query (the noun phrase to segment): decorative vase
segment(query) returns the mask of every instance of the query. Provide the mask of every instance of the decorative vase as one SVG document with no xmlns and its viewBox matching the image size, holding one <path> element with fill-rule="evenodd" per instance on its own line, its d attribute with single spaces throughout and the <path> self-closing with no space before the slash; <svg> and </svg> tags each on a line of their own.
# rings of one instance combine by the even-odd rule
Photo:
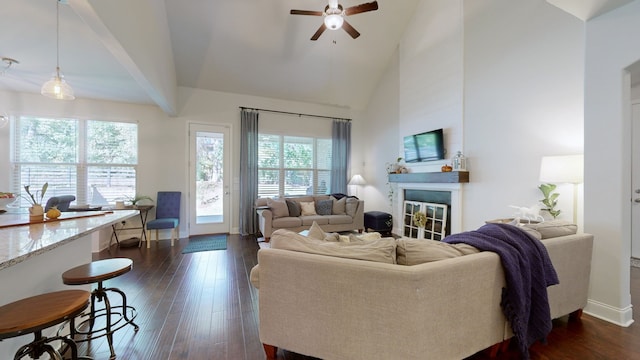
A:
<svg viewBox="0 0 640 360">
<path fill-rule="evenodd" d="M 29 209 L 29 221 L 32 222 L 40 222 L 44 221 L 44 210 L 41 204 L 33 204 Z"/>
</svg>

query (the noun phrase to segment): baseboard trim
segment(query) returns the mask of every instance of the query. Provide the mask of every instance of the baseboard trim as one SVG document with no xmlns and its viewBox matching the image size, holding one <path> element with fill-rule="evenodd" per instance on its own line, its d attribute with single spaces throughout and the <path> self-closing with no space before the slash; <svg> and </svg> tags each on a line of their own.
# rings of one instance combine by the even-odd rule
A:
<svg viewBox="0 0 640 360">
<path fill-rule="evenodd" d="M 589 299 L 585 308 L 584 313 L 597 318 L 617 325 L 623 327 L 629 327 L 633 322 L 632 304 L 624 308 L 618 308 L 590 299 Z"/>
</svg>

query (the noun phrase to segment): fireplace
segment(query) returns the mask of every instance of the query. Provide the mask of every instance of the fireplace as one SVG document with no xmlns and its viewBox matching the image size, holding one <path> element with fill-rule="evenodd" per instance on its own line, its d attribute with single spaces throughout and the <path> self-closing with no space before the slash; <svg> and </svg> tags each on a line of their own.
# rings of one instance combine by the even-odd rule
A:
<svg viewBox="0 0 640 360">
<path fill-rule="evenodd" d="M 397 182 L 396 196 L 394 200 L 394 233 L 400 235 L 404 234 L 405 212 L 405 201 L 415 201 L 427 203 L 443 204 L 447 206 L 448 213 L 446 221 L 446 234 L 458 233 L 462 231 L 461 208 L 461 196 L 462 186 L 458 183 L 403 183 Z"/>
</svg>

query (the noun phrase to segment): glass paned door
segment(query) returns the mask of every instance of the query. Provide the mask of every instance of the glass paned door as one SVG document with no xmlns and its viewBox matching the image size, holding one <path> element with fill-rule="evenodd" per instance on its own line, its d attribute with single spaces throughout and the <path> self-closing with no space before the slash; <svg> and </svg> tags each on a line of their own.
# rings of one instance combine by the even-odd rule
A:
<svg viewBox="0 0 640 360">
<path fill-rule="evenodd" d="M 230 221 L 229 210 L 229 172 L 228 168 L 229 144 L 229 128 L 222 126 L 190 124 L 189 136 L 190 140 L 190 215 L 189 234 L 193 235 L 213 233 L 228 233 Z"/>
</svg>

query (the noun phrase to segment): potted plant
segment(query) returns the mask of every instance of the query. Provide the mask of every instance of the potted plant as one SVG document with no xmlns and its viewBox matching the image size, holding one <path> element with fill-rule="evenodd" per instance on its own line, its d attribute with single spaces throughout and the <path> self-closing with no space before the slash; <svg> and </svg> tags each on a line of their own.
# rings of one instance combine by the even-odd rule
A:
<svg viewBox="0 0 640 360">
<path fill-rule="evenodd" d="M 539 201 L 546 207 L 542 209 L 546 211 L 555 219 L 561 214 L 561 210 L 555 208 L 557 205 L 557 200 L 559 196 L 559 193 L 552 193 L 556 188 L 556 184 L 541 184 L 538 188 L 542 193 L 545 198 Z"/>
<path fill-rule="evenodd" d="M 25 185 L 24 188 L 28 196 L 23 196 L 31 205 L 29 208 L 29 220 L 33 222 L 43 221 L 44 217 L 44 210 L 42 205 L 42 201 L 48 187 L 48 181 L 42 186 L 41 190 L 36 190 L 33 194 L 30 190 L 30 185 Z"/>
<path fill-rule="evenodd" d="M 140 195 L 136 194 L 134 197 L 126 196 L 127 200 L 130 202 L 133 207 L 137 206 L 140 201 L 147 200 L 151 202 L 153 202 L 153 200 L 151 197 L 144 195 Z"/>
</svg>

